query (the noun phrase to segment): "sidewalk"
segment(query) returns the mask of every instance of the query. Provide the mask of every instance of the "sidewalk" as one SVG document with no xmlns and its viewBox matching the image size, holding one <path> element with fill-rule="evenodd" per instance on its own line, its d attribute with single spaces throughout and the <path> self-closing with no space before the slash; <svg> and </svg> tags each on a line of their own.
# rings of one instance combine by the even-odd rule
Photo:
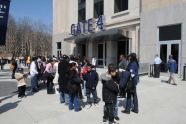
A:
<svg viewBox="0 0 186 124">
<path fill-rule="evenodd" d="M 0 104 L 0 122 L 3 124 L 102 124 L 103 108 L 104 103 L 101 101 L 98 108 L 93 105 L 90 109 L 83 108 L 80 112 L 69 111 L 67 106 L 59 103 L 59 96 L 55 94 L 56 95 L 47 95 L 45 89 L 33 95 L 28 96 L 21 100 L 16 97 L 18 96 L 14 94 L 6 98 Z M 150 78 L 147 76 L 140 77 L 140 82 L 137 89 L 138 93 L 139 105 L 139 114 L 132 113 L 128 115 L 121 113 L 121 110 L 123 110 L 123 103 L 124 105 L 123 98 L 119 104 L 119 115 L 120 119 L 119 123 L 122 124 L 186 124 L 186 119 L 185 117 L 186 113 L 186 100 L 184 95 L 186 94 L 186 82 L 182 82 L 179 78 L 178 80 L 177 78 L 178 84 L 177 86 L 170 85 L 162 82 L 161 80 L 165 81 L 169 78 L 162 75 L 160 79 Z M 102 87 L 101 81 L 99 82 L 98 89 L 98 95 L 101 99 Z M 105 71 L 103 70 L 98 70 L 99 74 Z"/>
</svg>

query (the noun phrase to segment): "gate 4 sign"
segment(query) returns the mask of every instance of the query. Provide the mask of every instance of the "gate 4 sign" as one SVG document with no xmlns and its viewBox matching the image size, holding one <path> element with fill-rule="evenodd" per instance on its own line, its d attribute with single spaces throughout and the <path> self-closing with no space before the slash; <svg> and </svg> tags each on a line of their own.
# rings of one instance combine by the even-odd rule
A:
<svg viewBox="0 0 186 124">
<path fill-rule="evenodd" d="M 6 38 L 7 24 L 8 20 L 9 10 L 10 0 L 0 0 L 0 45 L 5 45 Z"/>
<path fill-rule="evenodd" d="M 94 19 L 92 18 L 85 21 L 80 22 L 77 24 L 72 24 L 71 27 L 71 35 L 77 36 L 77 35 L 81 34 L 85 34 L 94 32 L 99 31 L 104 29 L 104 18 L 105 17 L 101 16 L 97 19 Z"/>
</svg>

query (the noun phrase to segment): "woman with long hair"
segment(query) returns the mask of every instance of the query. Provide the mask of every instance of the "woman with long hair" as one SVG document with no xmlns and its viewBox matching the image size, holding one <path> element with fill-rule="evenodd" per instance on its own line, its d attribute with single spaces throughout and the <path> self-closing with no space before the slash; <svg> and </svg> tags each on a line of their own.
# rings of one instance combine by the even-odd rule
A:
<svg viewBox="0 0 186 124">
<path fill-rule="evenodd" d="M 137 58 L 136 53 L 131 53 L 129 56 L 129 63 L 127 69 L 127 71 L 129 71 L 131 75 L 130 85 L 128 85 L 127 94 L 127 101 L 125 110 L 122 111 L 123 113 L 130 114 L 131 104 L 134 104 L 131 106 L 134 106 L 132 110 L 134 113 L 138 113 L 139 112 L 138 107 L 138 99 L 136 90 L 137 84 L 139 81 L 139 77 L 138 73 L 139 65 Z M 132 101 L 133 99 L 133 103 Z"/>
</svg>

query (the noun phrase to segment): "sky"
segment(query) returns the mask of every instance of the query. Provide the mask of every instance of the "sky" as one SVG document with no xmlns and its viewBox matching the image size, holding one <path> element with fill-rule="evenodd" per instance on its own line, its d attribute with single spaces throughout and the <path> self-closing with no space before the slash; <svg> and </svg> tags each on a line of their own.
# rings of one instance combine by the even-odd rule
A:
<svg viewBox="0 0 186 124">
<path fill-rule="evenodd" d="M 34 21 L 38 21 L 42 22 L 47 25 L 52 25 L 52 0 L 11 0 L 10 7 L 10 11 L 8 12 L 14 16 L 12 17 L 15 17 L 17 19 L 25 17 L 29 17 L 30 19 Z"/>
</svg>

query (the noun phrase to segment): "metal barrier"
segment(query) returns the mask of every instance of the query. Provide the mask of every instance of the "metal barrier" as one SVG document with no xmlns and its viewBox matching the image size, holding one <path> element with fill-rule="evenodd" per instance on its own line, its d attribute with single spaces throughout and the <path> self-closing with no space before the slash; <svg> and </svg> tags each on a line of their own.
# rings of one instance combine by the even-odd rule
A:
<svg viewBox="0 0 186 124">
<path fill-rule="evenodd" d="M 150 64 L 149 75 L 150 77 L 154 77 L 154 64 Z"/>
<path fill-rule="evenodd" d="M 183 68 L 183 81 L 186 81 L 186 65 L 184 65 Z"/>
</svg>

